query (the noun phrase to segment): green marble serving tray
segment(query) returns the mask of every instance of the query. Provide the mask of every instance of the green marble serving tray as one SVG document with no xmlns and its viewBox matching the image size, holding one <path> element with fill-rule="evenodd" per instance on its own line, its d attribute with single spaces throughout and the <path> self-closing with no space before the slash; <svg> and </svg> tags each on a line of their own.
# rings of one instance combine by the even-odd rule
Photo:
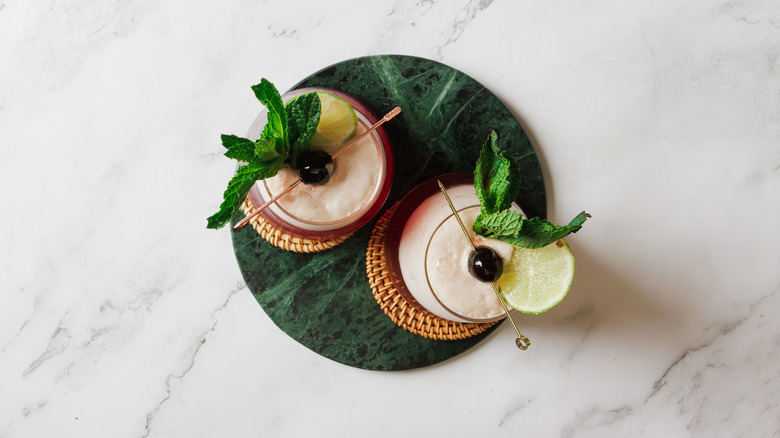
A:
<svg viewBox="0 0 780 438">
<path fill-rule="evenodd" d="M 392 143 L 396 168 L 391 193 L 382 211 L 399 200 L 413 187 L 426 179 L 446 173 L 473 171 L 480 149 L 491 129 L 498 133 L 500 145 L 517 159 L 523 172 L 522 186 L 517 202 L 529 216 L 546 217 L 546 196 L 541 169 L 532 145 L 520 124 L 500 100 L 481 84 L 463 73 L 438 62 L 421 58 L 396 55 L 382 55 L 345 60 L 311 75 L 292 88 L 327 87 L 344 91 L 366 104 L 380 117 L 398 105 L 404 110 L 399 116 L 384 125 Z M 397 326 L 383 313 L 373 297 L 365 271 L 367 242 L 376 219 L 336 248 L 315 254 L 300 254 L 286 251 L 270 245 L 251 226 L 232 231 L 235 254 L 246 284 L 266 313 L 281 330 L 316 353 L 347 365 L 370 370 L 403 370 L 428 366 L 453 357 L 483 341 L 492 330 L 461 341 L 437 341 L 414 335 Z M 508 353 L 520 355 L 511 343 L 507 348 Z"/>
</svg>

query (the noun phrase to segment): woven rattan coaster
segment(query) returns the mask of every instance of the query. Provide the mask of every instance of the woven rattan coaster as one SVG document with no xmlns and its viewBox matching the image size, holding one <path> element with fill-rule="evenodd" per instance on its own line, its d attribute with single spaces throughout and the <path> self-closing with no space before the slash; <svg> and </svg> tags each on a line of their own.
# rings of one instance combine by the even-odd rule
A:
<svg viewBox="0 0 780 438">
<path fill-rule="evenodd" d="M 251 225 L 263 238 L 273 245 L 286 250 L 301 253 L 311 253 L 323 251 L 335 247 L 352 235 L 350 234 L 331 239 L 323 240 L 313 240 L 292 236 L 278 229 L 264 219 L 260 213 L 250 220 Z M 246 216 L 253 213 L 255 208 L 250 200 L 246 199 L 241 207 Z"/>
<path fill-rule="evenodd" d="M 447 320 L 439 317 L 426 310 L 419 309 L 411 305 L 397 290 L 389 277 L 385 261 L 384 244 L 385 232 L 391 216 L 397 204 L 397 202 L 380 218 L 373 229 L 369 240 L 366 258 L 367 262 L 367 274 L 374 296 L 384 313 L 390 317 L 392 321 L 409 332 L 428 338 L 439 340 L 457 340 L 480 334 L 497 323 L 461 323 Z"/>
</svg>

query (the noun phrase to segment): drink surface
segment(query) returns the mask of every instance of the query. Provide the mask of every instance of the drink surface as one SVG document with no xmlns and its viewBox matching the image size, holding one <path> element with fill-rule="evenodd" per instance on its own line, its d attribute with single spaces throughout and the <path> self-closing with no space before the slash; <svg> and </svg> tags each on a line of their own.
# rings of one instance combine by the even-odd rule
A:
<svg viewBox="0 0 780 438">
<path fill-rule="evenodd" d="M 406 287 L 419 304 L 437 316 L 459 322 L 486 322 L 503 317 L 503 309 L 490 284 L 481 282 L 468 273 L 468 258 L 471 248 L 445 199 L 440 192 L 422 201 L 405 223 L 398 246 L 398 263 Z M 479 211 L 479 203 L 472 184 L 449 187 L 447 191 L 462 219 L 475 245 L 491 246 L 505 261 L 511 258 L 513 247 L 506 243 L 478 236 L 470 229 Z"/>
<path fill-rule="evenodd" d="M 381 172 L 379 151 L 373 136 L 370 135 L 362 139 L 338 156 L 334 161 L 334 169 L 328 182 L 322 185 L 312 185 L 302 184 L 276 202 L 278 207 L 291 217 L 301 222 L 318 224 L 337 222 L 354 214 L 369 203 L 376 194 L 380 181 Z M 263 191 L 269 198 L 281 192 L 298 179 L 296 169 L 284 168 L 275 176 L 263 181 Z M 322 149 L 332 155 L 340 148 L 337 144 L 312 149 Z M 356 136 L 366 131 L 366 127 L 359 123 Z"/>
<path fill-rule="evenodd" d="M 436 299 L 446 308 L 452 312 L 463 317 L 473 319 L 483 319 L 496 317 L 503 314 L 503 309 L 490 283 L 479 281 L 471 275 L 468 269 L 468 260 L 472 249 L 455 217 L 451 215 L 437 229 L 428 244 L 426 258 L 426 272 L 429 285 Z M 487 246 L 495 250 L 502 260 L 510 260 L 513 249 L 512 245 L 493 239 L 486 239 L 474 233 L 471 229 L 480 210 L 477 205 L 458 212 L 467 229 L 475 246 Z"/>
<path fill-rule="evenodd" d="M 280 231 L 299 238 L 321 240 L 346 236 L 363 226 L 380 210 L 389 193 L 392 182 L 393 160 L 390 142 L 383 128 L 381 126 L 333 159 L 333 171 L 327 183 L 319 185 L 300 184 L 264 210 L 260 215 Z M 248 194 L 249 200 L 256 206 L 263 205 L 276 194 L 287 188 L 298 179 L 297 169 L 283 168 L 276 176 L 256 182 Z M 363 133 L 378 120 L 370 109 L 352 97 L 337 90 L 318 88 L 296 89 L 282 96 L 285 102 L 307 92 L 324 91 L 344 99 L 351 104 L 357 117 L 357 127 L 353 138 Z M 251 126 L 247 138 L 258 139 L 266 122 L 266 112 L 261 112 Z M 325 150 L 331 154 L 344 145 L 318 145 L 311 148 Z"/>
</svg>

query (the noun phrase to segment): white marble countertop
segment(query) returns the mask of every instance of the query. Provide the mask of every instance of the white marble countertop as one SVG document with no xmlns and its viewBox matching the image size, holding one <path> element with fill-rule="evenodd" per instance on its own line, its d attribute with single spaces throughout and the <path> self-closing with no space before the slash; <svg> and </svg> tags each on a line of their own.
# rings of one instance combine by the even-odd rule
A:
<svg viewBox="0 0 780 438">
<path fill-rule="evenodd" d="M 775 1 L 522 2 L 506 0 L 304 2 L 299 0 L 200 2 L 121 0 L 113 2 L 0 0 L 0 190 L 4 207 L 0 220 L 0 437 L 477 436 L 703 436 L 780 436 L 780 228 L 773 224 L 780 215 L 780 5 Z M 351 368 L 314 354 L 277 329 L 243 284 L 227 230 L 205 230 L 205 218 L 214 211 L 235 164 L 221 156 L 220 133 L 244 133 L 260 108 L 248 87 L 266 76 L 284 90 L 316 70 L 350 57 L 388 53 L 416 55 L 441 61 L 470 75 L 495 92 L 526 125 L 537 147 L 547 183 L 550 218 L 559 223 L 585 209 L 594 216 L 570 242 L 578 261 L 573 291 L 561 305 L 541 316 L 517 318 L 534 345 L 523 353 L 514 348 L 514 331 L 506 324 L 474 349 L 437 366 L 406 372 L 373 372 Z"/>
</svg>

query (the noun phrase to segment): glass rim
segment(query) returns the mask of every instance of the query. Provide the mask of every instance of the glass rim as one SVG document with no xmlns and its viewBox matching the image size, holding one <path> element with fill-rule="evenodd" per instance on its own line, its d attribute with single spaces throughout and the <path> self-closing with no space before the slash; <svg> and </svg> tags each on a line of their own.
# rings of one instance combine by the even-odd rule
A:
<svg viewBox="0 0 780 438">
<path fill-rule="evenodd" d="M 351 220 L 330 225 L 326 223 L 305 223 L 277 209 L 278 205 L 274 204 L 260 213 L 261 217 L 274 228 L 293 237 L 320 241 L 328 239 L 346 238 L 365 226 L 378 214 L 387 202 L 393 185 L 395 166 L 391 139 L 382 125 L 372 133 L 371 139 L 380 150 L 378 161 L 380 165 L 380 177 L 377 181 L 375 193 L 371 192 L 371 200 L 363 204 L 360 209 L 351 216 Z M 355 109 L 359 121 L 365 126 L 370 126 L 380 120 L 372 109 L 353 96 L 339 90 L 325 87 L 305 87 L 291 90 L 283 94 L 283 99 L 291 99 L 306 92 L 321 91 L 330 93 L 349 101 Z M 255 206 L 264 204 L 269 199 L 264 184 L 255 183 L 247 196 Z M 265 110 L 259 113 L 250 127 L 246 137 L 250 139 L 256 138 L 260 135 L 267 111 Z"/>
<path fill-rule="evenodd" d="M 454 310 L 443 302 L 437 293 L 431 282 L 428 271 L 428 254 L 433 240 L 440 228 L 449 220 L 454 217 L 454 213 L 450 212 L 435 228 L 429 237 L 426 247 L 423 266 L 425 274 L 426 282 L 435 300 L 447 311 L 460 318 L 469 322 L 480 323 L 491 322 L 500 319 L 504 317 L 503 310 L 496 315 L 483 318 L 476 318 L 463 315 Z M 480 208 L 480 203 L 467 206 L 456 209 L 458 213 L 474 208 Z"/>
<path fill-rule="evenodd" d="M 305 220 L 291 213 L 278 202 L 274 203 L 275 208 L 279 209 L 280 211 L 294 220 L 306 225 L 327 227 L 351 223 L 366 213 L 377 200 L 380 194 L 382 187 L 382 179 L 387 177 L 387 171 L 386 166 L 387 160 L 382 139 L 375 130 L 370 135 L 378 155 L 380 172 L 374 181 L 374 185 L 370 195 L 366 200 L 356 211 L 345 217 L 334 221 L 322 222 Z M 269 200 L 274 196 L 270 191 L 267 180 L 265 178 L 262 183 L 264 189 L 261 196 L 265 199 L 267 195 Z M 364 129 L 368 129 L 371 125 L 367 124 L 362 118 L 362 114 L 356 111 L 358 117 L 358 121 Z"/>
</svg>

